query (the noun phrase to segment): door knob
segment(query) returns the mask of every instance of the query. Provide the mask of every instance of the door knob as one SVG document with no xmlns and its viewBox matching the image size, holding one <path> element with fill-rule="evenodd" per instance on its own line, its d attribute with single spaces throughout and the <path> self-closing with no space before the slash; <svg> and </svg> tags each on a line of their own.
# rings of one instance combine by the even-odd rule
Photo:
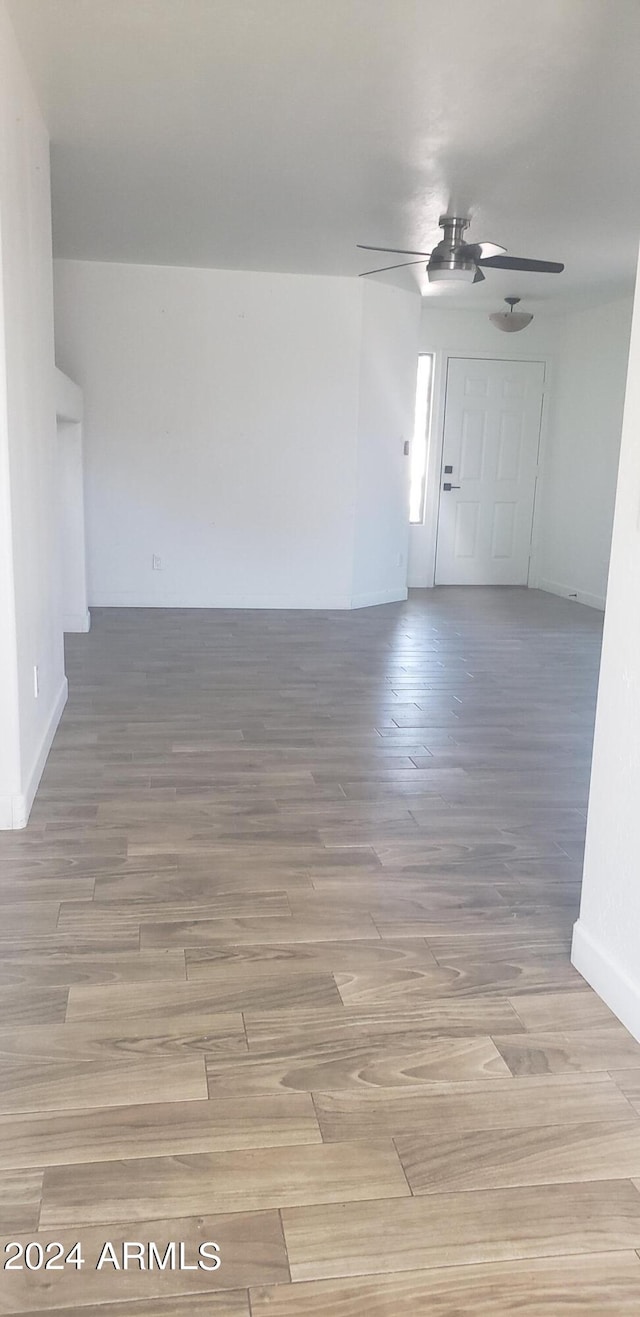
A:
<svg viewBox="0 0 640 1317">
<path fill-rule="evenodd" d="M 459 489 L 462 487 L 459 485 L 454 485 L 450 482 L 445 482 L 443 485 L 443 490 L 448 492 L 454 489 Z"/>
</svg>

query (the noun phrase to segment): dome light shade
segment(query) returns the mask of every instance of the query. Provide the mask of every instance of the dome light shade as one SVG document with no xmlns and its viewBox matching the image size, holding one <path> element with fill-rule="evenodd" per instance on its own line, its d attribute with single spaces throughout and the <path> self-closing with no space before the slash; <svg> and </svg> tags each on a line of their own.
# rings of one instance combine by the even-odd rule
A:
<svg viewBox="0 0 640 1317">
<path fill-rule="evenodd" d="M 508 297 L 504 299 L 510 307 L 510 311 L 506 312 L 499 312 L 490 314 L 489 318 L 492 324 L 498 329 L 504 332 L 517 332 L 527 327 L 531 322 L 533 318 L 533 313 L 520 312 L 514 311 L 514 307 L 519 303 L 520 299 L 516 297 Z"/>
<path fill-rule="evenodd" d="M 454 281 L 473 282 L 474 280 L 476 271 L 475 266 L 467 266 L 456 268 L 447 265 L 435 266 L 427 265 L 427 274 L 429 282 Z"/>
</svg>

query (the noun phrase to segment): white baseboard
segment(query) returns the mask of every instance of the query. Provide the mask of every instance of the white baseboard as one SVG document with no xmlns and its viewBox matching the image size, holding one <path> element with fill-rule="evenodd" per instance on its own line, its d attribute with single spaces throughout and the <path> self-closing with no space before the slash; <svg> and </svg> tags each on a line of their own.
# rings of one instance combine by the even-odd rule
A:
<svg viewBox="0 0 640 1317">
<path fill-rule="evenodd" d="M 22 829 L 27 825 L 28 819 L 54 736 L 68 697 L 68 684 L 65 676 L 53 706 L 34 762 L 26 780 L 23 791 L 0 803 L 0 827 L 4 829 Z"/>
<path fill-rule="evenodd" d="M 405 587 L 384 591 L 365 593 L 354 595 L 351 600 L 351 608 L 356 609 L 380 605 L 390 603 L 406 601 L 408 594 L 408 589 Z"/>
<path fill-rule="evenodd" d="M 605 950 L 585 927 L 579 919 L 574 925 L 571 960 L 575 967 L 634 1037 L 640 1043 L 640 980 L 634 981 L 613 961 Z"/>
<path fill-rule="evenodd" d="M 271 610 L 278 611 L 337 611 L 369 607 L 389 603 L 406 601 L 409 592 L 405 586 L 394 589 L 357 594 L 350 597 L 338 596 L 321 597 L 277 596 L 220 596 L 205 600 L 186 596 L 174 597 L 166 595 L 161 599 L 112 592 L 107 596 L 93 595 L 90 607 L 99 608 L 177 609 Z M 87 630 L 89 627 L 67 626 L 65 618 L 64 630 Z"/>
<path fill-rule="evenodd" d="M 348 596 L 318 596 L 320 597 L 248 595 L 214 596 L 210 598 L 166 595 L 161 598 L 147 597 L 120 592 L 111 592 L 107 595 L 93 594 L 90 608 L 179 609 L 305 611 L 332 611 L 349 609 L 352 605 Z"/>
<path fill-rule="evenodd" d="M 570 586 L 557 582 L 544 579 L 539 579 L 534 587 L 575 601 L 590 607 L 605 611 L 605 597 L 588 592 L 574 589 Z"/>
<path fill-rule="evenodd" d="M 65 614 L 63 617 L 63 631 L 66 633 L 85 633 L 89 631 L 91 626 L 91 617 L 88 608 L 84 613 L 78 614 Z"/>
</svg>

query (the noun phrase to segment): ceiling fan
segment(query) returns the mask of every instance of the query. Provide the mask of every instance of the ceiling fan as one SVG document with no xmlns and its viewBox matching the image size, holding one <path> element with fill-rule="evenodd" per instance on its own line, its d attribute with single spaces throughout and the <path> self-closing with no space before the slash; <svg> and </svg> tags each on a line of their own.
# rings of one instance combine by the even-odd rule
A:
<svg viewBox="0 0 640 1317">
<path fill-rule="evenodd" d="M 415 256 L 423 259 L 389 266 L 363 272 L 359 277 L 421 263 L 427 258 L 427 275 L 430 282 L 452 280 L 476 283 L 486 279 L 482 268 L 491 268 L 531 272 L 561 273 L 564 269 L 564 264 L 509 256 L 505 248 L 493 243 L 470 243 L 464 241 L 464 233 L 471 222 L 468 218 L 442 216 L 438 222 L 445 235 L 431 253 L 386 248 L 357 244 L 360 249 Z"/>
</svg>

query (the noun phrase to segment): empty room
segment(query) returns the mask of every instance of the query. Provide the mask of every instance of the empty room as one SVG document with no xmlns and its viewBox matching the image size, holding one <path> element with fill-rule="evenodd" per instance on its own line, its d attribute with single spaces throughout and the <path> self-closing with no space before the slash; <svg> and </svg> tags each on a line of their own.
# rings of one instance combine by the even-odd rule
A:
<svg viewBox="0 0 640 1317">
<path fill-rule="evenodd" d="M 639 1317 L 640 1297 L 640 297 L 634 294 L 640 232 L 640 7 L 630 0 L 125 0 L 0 0 L 0 1314 L 121 1317 Z"/>
</svg>

